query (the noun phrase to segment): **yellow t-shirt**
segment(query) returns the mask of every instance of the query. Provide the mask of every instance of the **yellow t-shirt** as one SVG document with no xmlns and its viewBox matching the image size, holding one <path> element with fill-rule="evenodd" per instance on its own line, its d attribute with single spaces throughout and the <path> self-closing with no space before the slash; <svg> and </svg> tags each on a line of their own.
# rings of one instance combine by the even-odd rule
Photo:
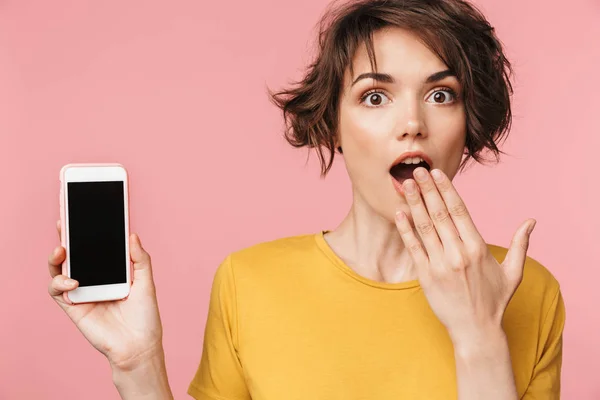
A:
<svg viewBox="0 0 600 400">
<path fill-rule="evenodd" d="M 435 316 L 416 280 L 394 284 L 372 281 L 357 274 L 334 253 L 321 233 L 281 239 L 253 246 L 229 255 L 217 270 L 213 285 L 200 365 L 187 391 L 196 400 L 341 400 L 456 399 L 457 393 L 453 347 L 446 329 Z M 523 280 L 508 306 L 503 323 L 508 339 L 519 398 L 543 400 L 559 399 L 562 356 L 562 334 L 565 321 L 565 309 L 558 282 L 547 269 L 529 257 L 525 266 Z M 507 249 L 490 245 L 491 251 L 500 262 L 504 259 Z"/>
</svg>

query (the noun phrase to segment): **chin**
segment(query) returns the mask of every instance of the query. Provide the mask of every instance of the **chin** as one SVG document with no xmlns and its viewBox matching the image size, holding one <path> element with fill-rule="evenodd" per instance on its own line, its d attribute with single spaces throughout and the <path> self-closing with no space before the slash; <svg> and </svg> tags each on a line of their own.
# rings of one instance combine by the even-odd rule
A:
<svg viewBox="0 0 600 400">
<path fill-rule="evenodd" d="M 382 205 L 383 207 L 379 209 L 378 215 L 383 219 L 391 224 L 395 225 L 396 212 L 401 211 L 405 213 L 412 225 L 412 216 L 409 205 L 402 199 L 400 200 L 396 198 L 391 202 L 386 205 Z"/>
</svg>

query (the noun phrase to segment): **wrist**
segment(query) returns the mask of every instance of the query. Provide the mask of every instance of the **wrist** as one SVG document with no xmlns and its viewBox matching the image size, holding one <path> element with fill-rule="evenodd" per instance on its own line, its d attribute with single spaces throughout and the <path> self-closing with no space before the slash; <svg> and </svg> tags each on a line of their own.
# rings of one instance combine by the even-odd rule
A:
<svg viewBox="0 0 600 400">
<path fill-rule="evenodd" d="M 124 373 L 134 372 L 139 369 L 143 368 L 147 365 L 156 364 L 157 361 L 164 360 L 164 350 L 162 345 L 162 341 L 158 341 L 153 344 L 154 345 L 144 346 L 145 350 L 134 355 L 125 357 L 121 357 L 107 356 L 110 365 L 113 372 Z"/>
<path fill-rule="evenodd" d="M 119 393 L 122 399 L 133 400 L 137 400 L 172 399 L 173 397 L 169 386 L 164 355 L 162 351 L 149 354 L 145 357 L 137 359 L 133 362 L 118 364 L 111 363 L 113 382 Z"/>
<path fill-rule="evenodd" d="M 458 399 L 518 399 L 518 394 L 515 382 L 507 336 L 501 328 L 474 332 L 469 336 L 463 336 L 453 341 L 457 377 Z"/>
<path fill-rule="evenodd" d="M 481 329 L 459 335 L 450 336 L 454 347 L 455 357 L 467 360 L 495 357 L 500 353 L 505 353 L 508 349 L 508 343 L 506 335 L 501 326 L 485 329 Z"/>
</svg>

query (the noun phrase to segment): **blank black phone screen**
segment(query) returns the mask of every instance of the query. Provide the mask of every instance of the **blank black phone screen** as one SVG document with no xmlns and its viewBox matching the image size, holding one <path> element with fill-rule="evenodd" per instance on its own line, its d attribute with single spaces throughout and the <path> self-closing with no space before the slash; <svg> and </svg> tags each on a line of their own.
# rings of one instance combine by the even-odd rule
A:
<svg viewBox="0 0 600 400">
<path fill-rule="evenodd" d="M 126 257 L 125 213 L 124 181 L 104 181 L 100 182 L 67 182 L 68 197 L 68 235 L 70 255 L 70 267 L 71 277 L 79 282 L 79 287 L 111 284 L 126 283 L 126 274 L 129 264 Z"/>
</svg>

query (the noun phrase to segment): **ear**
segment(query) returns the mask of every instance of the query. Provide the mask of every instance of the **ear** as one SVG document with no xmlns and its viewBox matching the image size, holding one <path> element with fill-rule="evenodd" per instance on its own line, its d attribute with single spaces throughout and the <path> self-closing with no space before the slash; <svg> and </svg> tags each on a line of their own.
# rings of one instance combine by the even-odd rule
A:
<svg viewBox="0 0 600 400">
<path fill-rule="evenodd" d="M 342 150 L 341 143 L 339 136 L 340 135 L 336 133 L 334 140 L 334 148 L 341 154 L 343 154 Z"/>
</svg>

